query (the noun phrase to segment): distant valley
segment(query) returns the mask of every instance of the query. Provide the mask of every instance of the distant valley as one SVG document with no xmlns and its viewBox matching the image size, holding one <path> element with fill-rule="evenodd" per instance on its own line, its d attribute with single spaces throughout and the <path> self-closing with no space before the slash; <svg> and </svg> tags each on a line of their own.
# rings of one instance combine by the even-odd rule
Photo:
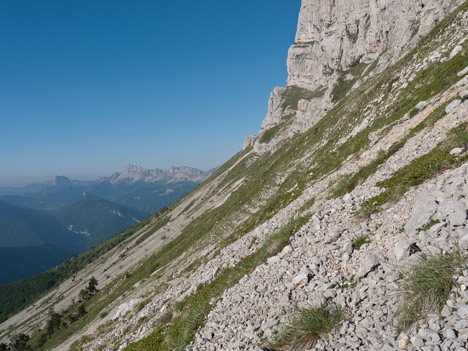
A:
<svg viewBox="0 0 468 351">
<path fill-rule="evenodd" d="M 205 172 L 197 169 L 186 167 L 172 167 L 167 171 L 158 169 L 150 170 L 129 164 L 123 172 L 116 172 L 108 177 L 103 177 L 95 181 L 72 180 L 64 176 L 56 176 L 53 181 L 30 184 L 23 187 L 0 187 L 0 250 L 3 270 L 0 274 L 0 285 L 12 281 L 24 278 L 55 266 L 73 255 L 90 248 L 133 225 L 186 194 L 209 176 L 213 171 Z"/>
<path fill-rule="evenodd" d="M 39 246 L 7 247 L 0 247 L 0 265 L 3 267 L 10 267 L 7 269 L 2 269 L 0 273 L 0 285 L 5 284 L 9 282 L 26 278 L 32 275 L 40 273 L 63 262 L 72 255 L 70 252 L 58 247 L 47 245 L 43 245 Z"/>
</svg>

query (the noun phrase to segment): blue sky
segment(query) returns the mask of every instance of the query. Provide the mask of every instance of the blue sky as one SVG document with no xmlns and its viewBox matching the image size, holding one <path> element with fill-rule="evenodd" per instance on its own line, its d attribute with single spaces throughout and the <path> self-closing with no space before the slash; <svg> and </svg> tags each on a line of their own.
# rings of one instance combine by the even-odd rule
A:
<svg viewBox="0 0 468 351">
<path fill-rule="evenodd" d="M 287 75 L 286 67 L 287 49 L 294 40 L 300 0 L 181 0 L 177 1 L 143 0 L 69 0 L 17 0 L 0 2 L 0 165 L 0 185 L 18 185 L 35 180 L 49 179 L 56 175 L 66 175 L 76 179 L 90 179 L 110 174 L 130 163 L 149 168 L 167 168 L 172 165 L 184 165 L 205 169 L 220 165 L 241 149 L 244 137 L 257 132 L 266 113 L 269 94 L 275 85 L 284 85 Z"/>
</svg>

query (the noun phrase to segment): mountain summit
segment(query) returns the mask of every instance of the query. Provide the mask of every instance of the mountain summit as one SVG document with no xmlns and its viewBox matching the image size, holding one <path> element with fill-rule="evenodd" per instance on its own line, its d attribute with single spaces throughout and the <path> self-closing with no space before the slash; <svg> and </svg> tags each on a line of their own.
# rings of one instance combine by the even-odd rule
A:
<svg viewBox="0 0 468 351">
<path fill-rule="evenodd" d="M 72 185 L 72 183 L 70 179 L 68 177 L 64 176 L 55 176 L 52 186 L 59 187 L 67 187 Z"/>
</svg>

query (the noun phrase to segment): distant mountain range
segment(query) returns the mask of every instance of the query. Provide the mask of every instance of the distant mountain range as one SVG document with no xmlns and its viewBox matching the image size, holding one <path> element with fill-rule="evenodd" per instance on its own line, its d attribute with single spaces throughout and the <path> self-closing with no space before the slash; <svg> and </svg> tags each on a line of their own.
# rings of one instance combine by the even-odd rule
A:
<svg viewBox="0 0 468 351">
<path fill-rule="evenodd" d="M 9 272 L 5 277 L 0 277 L 0 283 L 20 278 L 37 273 L 37 267 L 47 267 L 95 245 L 122 231 L 176 200 L 198 185 L 212 173 L 188 167 L 172 167 L 167 171 L 158 169 L 150 170 L 129 164 L 122 172 L 116 172 L 110 176 L 93 181 L 72 180 L 64 176 L 57 176 L 51 181 L 31 184 L 21 187 L 0 187 L 0 248 L 29 248 L 19 252 L 37 252 L 38 262 L 30 264 L 31 260 L 20 260 L 24 266 L 13 260 L 4 262 L 2 268 Z M 51 248 L 56 247 L 60 252 Z"/>
<path fill-rule="evenodd" d="M 174 183 L 186 181 L 199 183 L 206 179 L 207 175 L 212 173 L 212 171 L 205 172 L 194 168 L 186 167 L 170 167 L 168 171 L 157 169 L 149 170 L 129 164 L 123 172 L 116 172 L 111 176 L 107 178 L 102 178 L 103 181 L 108 181 L 113 184 L 125 182 L 126 183 L 133 183 L 141 181 L 147 183 L 153 183 L 161 181 L 164 181 L 168 183 Z"/>
<path fill-rule="evenodd" d="M 148 215 L 166 206 L 185 194 L 204 180 L 213 173 L 214 169 L 206 172 L 191 167 L 172 167 L 167 171 L 159 169 L 150 170 L 129 164 L 122 172 L 116 172 L 108 177 L 102 177 L 95 181 L 88 181 L 72 180 L 64 176 L 58 176 L 52 181 L 30 184 L 23 187 L 0 187 L 0 200 L 19 206 L 51 211 L 57 210 L 64 206 L 70 205 L 79 199 L 85 193 L 97 196 L 144 213 Z"/>
</svg>

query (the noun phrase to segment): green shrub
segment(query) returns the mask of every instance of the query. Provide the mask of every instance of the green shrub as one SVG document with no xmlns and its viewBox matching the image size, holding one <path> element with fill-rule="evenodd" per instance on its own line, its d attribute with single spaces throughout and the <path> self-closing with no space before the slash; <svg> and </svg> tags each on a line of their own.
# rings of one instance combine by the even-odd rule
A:
<svg viewBox="0 0 468 351">
<path fill-rule="evenodd" d="M 411 118 L 415 116 L 419 113 L 419 110 L 417 108 L 413 108 L 409 113 L 409 117 Z"/>
<path fill-rule="evenodd" d="M 290 350 L 305 349 L 313 347 L 317 341 L 321 336 L 330 332 L 334 329 L 341 325 L 345 318 L 345 314 L 343 310 L 335 307 L 331 308 L 324 305 L 317 306 L 319 307 L 302 308 L 297 311 L 295 316 L 285 330 L 278 335 L 271 347 L 275 350 Z"/>
<path fill-rule="evenodd" d="M 350 278 L 344 278 L 344 280 L 341 286 L 342 289 L 346 289 L 355 288 L 358 282 L 357 279 L 356 281 L 353 274 Z"/>
<path fill-rule="evenodd" d="M 146 305 L 148 301 L 146 300 L 141 302 L 140 302 L 137 308 L 138 311 L 140 312 Z"/>
<path fill-rule="evenodd" d="M 187 302 L 187 298 L 185 298 L 183 299 L 175 302 L 177 303 L 174 304 L 174 308 L 178 311 L 182 311 Z"/>
</svg>

